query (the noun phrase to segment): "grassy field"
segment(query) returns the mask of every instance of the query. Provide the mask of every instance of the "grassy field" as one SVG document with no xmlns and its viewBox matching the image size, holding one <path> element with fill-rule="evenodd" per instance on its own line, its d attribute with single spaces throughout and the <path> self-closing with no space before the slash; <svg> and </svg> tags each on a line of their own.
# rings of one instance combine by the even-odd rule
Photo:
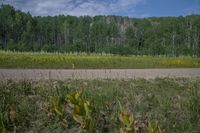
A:
<svg viewBox="0 0 200 133">
<path fill-rule="evenodd" d="M 79 80 L 57 81 L 8 81 L 0 83 L 0 131 L 21 132 L 63 132 L 72 133 L 76 132 L 84 127 L 83 120 L 91 120 L 89 126 L 92 130 L 88 132 L 119 132 L 121 130 L 126 128 L 120 118 L 123 116 L 127 116 L 127 118 L 134 118 L 133 123 L 129 124 L 137 131 L 153 133 L 153 128 L 157 132 L 175 133 L 180 132 L 190 133 L 192 132 L 200 132 L 200 79 L 186 79 L 188 78 L 170 79 L 166 78 L 162 79 L 157 78 L 153 80 L 146 80 L 142 79 L 132 80 Z M 79 102 L 73 102 L 68 99 L 75 97 L 74 101 L 78 100 Z M 81 98 L 77 95 L 80 90 L 82 90 Z M 122 114 L 126 114 L 127 111 L 128 115 L 120 115 Z M 84 106 L 83 106 L 79 103 L 84 103 Z M 75 112 L 81 110 L 81 113 Z M 130 117 L 132 113 L 134 117 Z"/>
<path fill-rule="evenodd" d="M 158 56 L 154 57 L 150 56 L 126 56 L 110 55 L 106 55 L 94 54 L 88 55 L 83 53 L 81 54 L 71 54 L 49 53 L 38 53 L 14 52 L 10 52 L 0 51 L 0 68 L 28 68 L 57 69 L 73 69 L 71 68 L 80 69 L 103 69 L 108 68 L 117 69 L 122 69 L 145 68 L 191 68 L 200 67 L 200 58 L 184 57 L 168 57 Z"/>
</svg>

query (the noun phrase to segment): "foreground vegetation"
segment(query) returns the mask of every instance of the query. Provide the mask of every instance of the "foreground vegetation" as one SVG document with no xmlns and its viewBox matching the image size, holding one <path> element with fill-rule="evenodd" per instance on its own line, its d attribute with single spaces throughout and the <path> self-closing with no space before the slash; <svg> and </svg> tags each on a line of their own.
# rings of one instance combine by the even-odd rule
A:
<svg viewBox="0 0 200 133">
<path fill-rule="evenodd" d="M 116 69 L 123 68 L 121 69 L 142 68 L 185 68 L 189 67 L 191 68 L 200 67 L 200 58 L 188 57 L 172 57 L 158 56 L 154 57 L 150 56 L 126 56 L 110 55 L 106 54 L 102 55 L 98 54 L 92 54 L 88 55 L 83 53 L 81 54 L 70 54 L 50 53 L 46 53 L 18 52 L 8 52 L 0 51 L 0 68 L 51 68 L 55 68 L 78 69 L 82 69 L 80 68 L 89 69 L 98 69 L 109 68 Z"/>
<path fill-rule="evenodd" d="M 185 78 L 173 79 L 163 78 L 165 79 L 143 80 L 145 79 L 129 80 L 79 80 L 57 81 L 10 81 L 10 80 L 0 83 L 0 131 L 21 132 L 70 132 L 74 133 L 79 131 L 98 132 L 124 132 L 128 130 L 146 132 L 152 133 L 157 132 L 175 133 L 180 132 L 196 132 L 200 131 L 200 79 L 189 79 Z"/>
</svg>

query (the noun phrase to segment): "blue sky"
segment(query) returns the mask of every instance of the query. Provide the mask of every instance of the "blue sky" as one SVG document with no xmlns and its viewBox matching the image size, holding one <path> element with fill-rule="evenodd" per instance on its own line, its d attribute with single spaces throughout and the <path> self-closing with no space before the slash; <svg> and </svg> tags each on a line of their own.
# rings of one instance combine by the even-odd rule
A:
<svg viewBox="0 0 200 133">
<path fill-rule="evenodd" d="M 100 15 L 113 15 L 126 16 L 140 18 L 147 17 L 151 17 L 156 16 L 154 17 L 165 16 L 183 16 L 191 14 L 200 14 L 200 0 L 1 0 L 2 3 L 10 4 L 14 6 L 16 8 L 26 12 L 30 12 L 32 15 L 37 16 L 49 16 L 47 15 L 53 16 L 61 14 L 66 15 L 80 16 L 87 15 L 91 16 Z"/>
</svg>

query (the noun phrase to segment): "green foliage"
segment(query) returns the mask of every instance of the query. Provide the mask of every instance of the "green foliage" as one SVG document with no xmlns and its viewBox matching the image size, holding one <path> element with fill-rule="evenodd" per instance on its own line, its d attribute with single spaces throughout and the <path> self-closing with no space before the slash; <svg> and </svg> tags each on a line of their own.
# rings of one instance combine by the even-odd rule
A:
<svg viewBox="0 0 200 133">
<path fill-rule="evenodd" d="M 50 104 L 48 108 L 48 116 L 53 120 L 58 120 L 58 122 L 62 124 L 65 128 L 68 128 L 70 125 L 69 121 L 71 116 L 76 122 L 80 124 L 80 127 L 78 128 L 79 132 L 93 132 L 95 123 L 93 116 L 93 111 L 89 101 L 85 100 L 82 96 L 82 92 L 80 91 L 77 92 L 74 92 L 69 94 L 66 96 L 64 95 L 60 96 L 56 96 L 50 97 Z"/>
<path fill-rule="evenodd" d="M 29 14 L 15 9 L 9 5 L 0 5 L 0 48 L 5 50 L 28 51 L 41 51 L 41 50 L 49 52 L 74 52 L 97 53 L 108 53 L 124 55 L 154 55 L 179 56 L 181 55 L 200 56 L 199 34 L 200 32 L 200 15 L 193 15 L 182 17 L 172 17 L 148 18 L 140 19 L 116 16 L 98 16 L 92 17 L 86 16 L 82 17 L 66 16 L 61 15 L 52 17 L 40 17 L 42 16 L 33 17 Z"/>
<path fill-rule="evenodd" d="M 93 116 L 93 111 L 89 101 L 85 100 L 82 96 L 82 92 L 76 92 L 72 94 L 70 94 L 67 96 L 68 100 L 68 103 L 71 108 L 72 108 L 73 112 L 72 112 L 74 120 L 78 122 L 80 125 L 81 123 L 81 129 L 85 130 L 89 132 L 92 132 L 94 129 L 95 122 Z"/>
</svg>

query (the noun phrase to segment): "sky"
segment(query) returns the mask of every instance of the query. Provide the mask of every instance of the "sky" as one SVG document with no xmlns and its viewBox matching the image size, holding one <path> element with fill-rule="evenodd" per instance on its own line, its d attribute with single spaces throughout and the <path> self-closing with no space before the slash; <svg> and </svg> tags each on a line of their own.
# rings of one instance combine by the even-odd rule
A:
<svg viewBox="0 0 200 133">
<path fill-rule="evenodd" d="M 29 12 L 34 16 L 49 16 L 62 15 L 83 16 L 109 15 L 126 16 L 133 18 L 155 17 L 168 16 L 183 16 L 193 14 L 200 14 L 200 0 L 1 0 L 1 3 L 5 4 L 9 4 L 13 6 L 17 9 L 19 9 L 25 12 Z"/>
</svg>

